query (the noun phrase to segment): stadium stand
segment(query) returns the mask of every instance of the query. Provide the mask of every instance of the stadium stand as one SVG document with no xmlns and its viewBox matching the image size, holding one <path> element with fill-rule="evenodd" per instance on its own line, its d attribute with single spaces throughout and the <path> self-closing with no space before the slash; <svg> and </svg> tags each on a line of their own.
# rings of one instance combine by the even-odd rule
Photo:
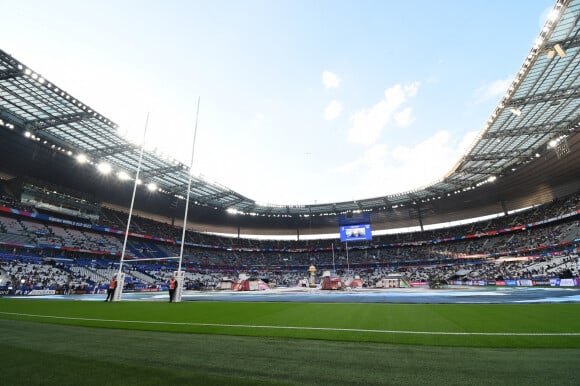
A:
<svg viewBox="0 0 580 386">
<path fill-rule="evenodd" d="M 316 248 L 312 242 L 290 240 L 262 241 L 187 232 L 187 244 L 184 250 L 187 289 L 215 289 L 224 277 L 236 277 L 241 273 L 253 275 L 274 286 L 295 286 L 304 281 L 309 265 L 315 265 L 321 270 L 335 270 L 338 275 L 358 277 L 365 287 L 373 287 L 385 277 L 396 273 L 409 283 L 425 283 L 430 281 L 469 282 L 524 279 L 539 280 L 548 284 L 551 277 L 577 277 L 579 270 L 578 246 L 580 239 L 580 192 L 570 196 L 508 216 L 442 229 L 377 236 L 370 242 L 364 242 L 349 247 L 348 256 L 344 245 L 338 244 L 332 251 L 333 240 L 316 240 Z M 117 270 L 122 242 L 121 233 L 108 233 L 123 226 L 121 220 L 125 214 L 107 208 L 106 222 L 108 227 L 92 229 L 71 226 L 65 227 L 46 221 L 28 219 L 26 214 L 0 213 L 0 243 L 3 247 L 2 268 L 13 288 L 54 289 L 60 293 L 89 292 L 105 288 L 108 280 Z M 135 229 L 142 233 L 132 234 L 127 243 L 130 258 L 155 258 L 179 255 L 179 248 L 174 239 L 160 238 L 155 232 L 161 231 L 164 236 L 180 234 L 180 228 L 138 217 Z M 124 266 L 127 288 L 137 290 L 162 290 L 176 267 L 175 261 L 136 262 Z"/>
<path fill-rule="evenodd" d="M 577 68 L 580 51 L 577 47 L 579 3 L 563 2 L 557 19 L 548 21 L 504 95 L 470 149 L 444 177 L 431 185 L 410 191 L 352 201 L 303 205 L 262 205 L 234 191 L 191 174 L 187 166 L 145 150 L 140 158 L 134 146 L 119 135 L 116 124 L 45 79 L 39 83 L 37 73 L 0 49 L 0 90 L 21 102 L 15 103 L 0 98 L 0 267 L 14 291 L 43 290 L 90 292 L 104 289 L 109 277 L 119 269 L 121 255 L 125 252 L 125 287 L 130 290 L 160 290 L 177 266 L 175 260 L 150 260 L 180 254 L 181 235 L 185 227 L 183 262 L 187 289 L 215 289 L 224 278 L 247 274 L 279 287 L 303 284 L 310 266 L 334 272 L 370 288 L 391 274 L 412 285 L 439 283 L 466 285 L 502 285 L 515 280 L 551 286 L 551 279 L 578 278 L 578 245 L 580 241 L 580 117 Z M 336 233 L 342 218 L 366 217 L 376 231 L 372 240 L 343 244 L 337 238 L 306 240 L 306 236 Z M 114 168 L 137 170 L 138 163 L 144 183 L 136 191 L 131 223 L 127 226 L 131 190 L 127 184 L 99 174 L 92 166 L 104 159 Z M 246 235 L 293 236 L 293 240 L 251 238 Z M 191 197 L 187 224 L 183 223 L 185 196 Z M 159 188 L 153 193 L 143 188 L 149 181 Z M 555 47 L 567 54 L 555 57 Z M 76 162 L 81 154 L 88 163 Z"/>
</svg>

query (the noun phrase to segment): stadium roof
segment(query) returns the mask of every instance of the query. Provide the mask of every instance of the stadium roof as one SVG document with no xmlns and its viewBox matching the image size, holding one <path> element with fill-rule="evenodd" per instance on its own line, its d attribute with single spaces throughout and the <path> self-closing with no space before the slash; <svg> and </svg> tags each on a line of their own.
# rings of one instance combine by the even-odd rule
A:
<svg viewBox="0 0 580 386">
<path fill-rule="evenodd" d="M 580 125 L 580 34 L 580 0 L 559 0 L 555 5 L 547 21 L 513 81 L 470 149 L 444 178 L 436 183 L 411 191 L 374 198 L 366 198 L 354 201 L 307 205 L 263 205 L 230 189 L 194 176 L 190 192 L 191 202 L 200 206 L 247 215 L 284 217 L 321 216 L 391 209 L 420 202 L 428 202 L 479 188 L 507 176 L 548 152 L 556 151 L 559 157 L 566 157 L 568 139 L 577 132 Z M 115 173 L 122 171 L 134 176 L 138 166 L 140 150 L 120 135 L 116 124 L 0 49 L 0 129 L 20 132 L 28 138 L 71 157 L 84 156 L 89 165 L 110 164 Z M 189 167 L 160 153 L 144 151 L 139 177 L 145 186 L 152 182 L 159 193 L 183 199 L 188 195 Z"/>
</svg>

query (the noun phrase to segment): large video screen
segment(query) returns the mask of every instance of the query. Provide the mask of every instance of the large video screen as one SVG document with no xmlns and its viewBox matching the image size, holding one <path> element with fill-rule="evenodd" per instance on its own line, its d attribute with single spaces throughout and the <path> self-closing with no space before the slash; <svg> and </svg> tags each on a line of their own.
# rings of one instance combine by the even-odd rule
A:
<svg viewBox="0 0 580 386">
<path fill-rule="evenodd" d="M 346 242 L 366 240 L 372 240 L 372 232 L 370 224 L 359 224 L 357 225 L 344 225 L 339 227 L 340 234 L 340 238 L 341 242 Z"/>
</svg>

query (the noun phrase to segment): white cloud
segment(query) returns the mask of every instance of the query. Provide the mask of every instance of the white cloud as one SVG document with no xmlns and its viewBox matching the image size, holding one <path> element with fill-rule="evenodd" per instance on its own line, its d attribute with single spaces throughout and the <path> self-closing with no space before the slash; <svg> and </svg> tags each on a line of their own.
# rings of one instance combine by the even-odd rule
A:
<svg viewBox="0 0 580 386">
<path fill-rule="evenodd" d="M 476 89 L 473 94 L 475 99 L 475 102 L 478 103 L 484 102 L 489 100 L 498 99 L 506 92 L 513 78 L 509 77 L 510 78 L 496 80 L 489 83 L 485 83 Z"/>
<path fill-rule="evenodd" d="M 359 158 L 351 162 L 341 165 L 336 168 L 337 171 L 344 174 L 348 174 L 357 173 L 368 168 L 378 164 L 383 164 L 386 162 L 388 147 L 386 144 L 376 144 L 366 150 L 363 155 Z"/>
<path fill-rule="evenodd" d="M 338 88 L 340 84 L 340 79 L 336 73 L 324 70 L 322 74 L 322 81 L 323 83 L 326 88 Z"/>
<path fill-rule="evenodd" d="M 415 120 L 413 116 L 412 115 L 412 108 L 408 107 L 399 112 L 395 114 L 394 118 L 396 123 L 399 127 L 407 127 L 411 125 L 414 121 Z"/>
<path fill-rule="evenodd" d="M 342 111 L 342 104 L 336 100 L 332 100 L 329 105 L 325 108 L 324 115 L 325 120 L 333 120 L 337 118 L 340 114 Z"/>
<path fill-rule="evenodd" d="M 375 143 L 379 138 L 386 125 L 394 118 L 396 124 L 403 127 L 413 122 L 410 108 L 400 111 L 399 108 L 411 97 L 416 96 L 419 86 L 419 82 L 414 82 L 404 86 L 397 84 L 385 90 L 384 98 L 370 108 L 361 110 L 351 116 L 352 125 L 347 136 L 349 142 L 367 145 Z"/>
<path fill-rule="evenodd" d="M 377 144 L 370 147 L 357 159 L 337 167 L 335 171 L 342 174 L 342 178 L 358 178 L 357 184 L 359 191 L 353 193 L 354 197 L 365 198 L 375 197 L 407 191 L 433 183 L 449 172 L 475 138 L 477 132 L 470 132 L 459 138 L 452 137 L 448 131 L 440 131 L 421 142 L 411 146 L 396 146 L 392 148 L 384 144 Z"/>
</svg>

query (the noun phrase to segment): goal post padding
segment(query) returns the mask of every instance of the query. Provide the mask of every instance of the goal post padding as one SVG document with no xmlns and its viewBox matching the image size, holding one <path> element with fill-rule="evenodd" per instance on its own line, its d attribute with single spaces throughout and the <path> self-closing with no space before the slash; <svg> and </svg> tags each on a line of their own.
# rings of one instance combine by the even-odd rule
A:
<svg viewBox="0 0 580 386">
<path fill-rule="evenodd" d="M 124 285 L 125 279 L 125 273 L 121 272 L 115 274 L 117 283 L 115 290 L 113 294 L 113 299 L 111 300 L 115 302 L 121 300 Z"/>
<path fill-rule="evenodd" d="M 177 283 L 177 287 L 175 291 L 173 302 L 181 302 L 183 289 L 185 275 L 185 271 L 174 271 L 174 277 Z"/>
</svg>

